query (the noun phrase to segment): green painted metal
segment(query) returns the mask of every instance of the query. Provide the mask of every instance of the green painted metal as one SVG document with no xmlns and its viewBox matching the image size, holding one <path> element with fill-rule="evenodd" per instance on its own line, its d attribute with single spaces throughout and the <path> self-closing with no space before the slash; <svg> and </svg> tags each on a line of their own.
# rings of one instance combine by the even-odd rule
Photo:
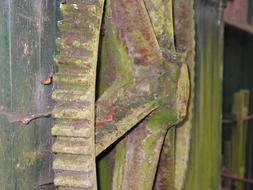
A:
<svg viewBox="0 0 253 190">
<path fill-rule="evenodd" d="M 55 52 L 54 43 L 54 37 L 56 33 L 56 2 L 47 0 L 43 1 L 23 0 L 2 0 L 0 3 L 0 10 L 1 14 L 0 21 L 0 103 L 7 110 L 11 112 L 36 113 L 50 109 L 51 103 L 50 94 L 53 85 L 43 86 L 40 81 L 45 79 L 53 72 L 52 57 Z M 50 133 L 51 119 L 46 118 L 33 121 L 27 126 L 20 124 L 10 124 L 5 118 L 0 116 L 0 179 L 1 189 L 11 190 L 20 189 L 30 189 L 44 187 L 44 189 L 54 189 L 51 183 L 53 175 L 50 165 L 52 158 L 50 153 L 51 141 Z"/>
<path fill-rule="evenodd" d="M 221 115 L 222 73 L 223 51 L 223 29 L 221 0 L 218 4 L 206 4 L 199 0 L 195 3 L 196 15 L 196 51 L 195 82 L 194 96 L 195 96 L 194 104 L 192 112 L 192 127 L 190 153 L 189 157 L 188 168 L 184 189 L 189 190 L 197 189 L 214 190 L 219 190 L 220 188 L 221 143 Z"/>
</svg>

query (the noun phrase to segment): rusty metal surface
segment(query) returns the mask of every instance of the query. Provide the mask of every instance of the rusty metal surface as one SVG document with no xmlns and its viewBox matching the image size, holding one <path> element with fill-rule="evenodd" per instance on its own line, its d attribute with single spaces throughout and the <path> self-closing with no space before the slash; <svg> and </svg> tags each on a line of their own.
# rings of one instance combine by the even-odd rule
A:
<svg viewBox="0 0 253 190">
<path fill-rule="evenodd" d="M 152 64 L 158 64 L 161 60 L 161 54 L 159 51 L 159 47 L 150 23 L 148 14 L 144 4 L 142 0 L 124 0 L 120 1 L 116 0 L 112 0 L 111 3 L 112 18 L 117 30 L 117 36 L 124 42 L 127 49 L 129 53 L 137 64 L 145 64 L 143 65 Z"/>
</svg>

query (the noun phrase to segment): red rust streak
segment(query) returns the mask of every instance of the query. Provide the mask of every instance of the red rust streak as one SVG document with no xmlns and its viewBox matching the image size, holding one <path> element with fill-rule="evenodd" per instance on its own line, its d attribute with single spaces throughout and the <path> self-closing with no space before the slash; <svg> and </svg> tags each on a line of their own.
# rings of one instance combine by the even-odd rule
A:
<svg viewBox="0 0 253 190">
<path fill-rule="evenodd" d="M 148 15 L 147 11 L 142 0 L 111 0 L 111 11 L 113 22 L 116 26 L 117 36 L 119 40 L 123 41 L 129 53 L 134 60 L 135 64 L 142 64 L 147 65 L 152 64 L 156 64 L 160 63 L 161 59 L 161 53 L 154 33 Z"/>
<path fill-rule="evenodd" d="M 51 74 L 50 74 L 47 79 L 40 81 L 42 85 L 48 85 L 52 84 L 53 79 L 53 75 Z"/>
<path fill-rule="evenodd" d="M 113 109 L 109 111 L 104 118 L 101 119 L 96 121 L 96 127 L 100 126 L 101 125 L 105 124 L 112 121 L 113 119 L 113 115 L 114 115 L 116 111 L 117 110 Z"/>
<path fill-rule="evenodd" d="M 222 171 L 221 175 L 224 179 L 225 178 L 229 179 L 233 181 L 237 181 L 242 183 L 253 184 L 253 179 L 248 179 L 242 178 L 235 176 L 230 175 L 223 172 Z"/>
</svg>

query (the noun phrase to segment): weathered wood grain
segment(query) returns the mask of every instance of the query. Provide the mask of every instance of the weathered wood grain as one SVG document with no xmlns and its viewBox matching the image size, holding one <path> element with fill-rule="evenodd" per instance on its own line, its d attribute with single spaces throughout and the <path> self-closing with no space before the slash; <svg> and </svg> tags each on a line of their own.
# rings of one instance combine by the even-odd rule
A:
<svg viewBox="0 0 253 190">
<path fill-rule="evenodd" d="M 54 44 L 54 40 L 56 32 L 56 1 L 42 0 L 4 0 L 0 2 L 0 93 L 0 104 L 4 106 L 8 111 L 23 113 L 34 113 L 43 111 L 50 108 L 51 104 L 50 99 L 50 92 L 53 87 L 52 85 L 46 86 L 42 85 L 40 81 L 46 79 L 53 70 L 52 57 L 55 51 Z M 48 118 L 39 119 L 30 123 L 29 125 L 24 127 L 22 124 L 10 124 L 4 117 L 0 117 L 0 179 L 1 189 L 11 190 L 20 189 L 54 189 L 48 185 L 43 186 L 43 181 L 49 181 L 53 174 L 50 165 L 51 160 L 50 147 L 51 143 L 50 130 L 51 120 Z"/>
</svg>

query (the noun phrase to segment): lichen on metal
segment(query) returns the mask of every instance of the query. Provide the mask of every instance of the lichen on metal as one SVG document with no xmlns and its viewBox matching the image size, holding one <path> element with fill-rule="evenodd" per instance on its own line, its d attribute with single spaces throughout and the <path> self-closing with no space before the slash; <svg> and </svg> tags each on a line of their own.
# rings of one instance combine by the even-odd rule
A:
<svg viewBox="0 0 253 190">
<path fill-rule="evenodd" d="M 55 158 L 53 164 L 53 168 L 55 172 L 55 177 L 54 182 L 58 189 L 97 189 L 95 155 L 95 85 L 97 57 L 100 29 L 104 1 L 78 0 L 67 0 L 61 3 L 60 8 L 63 17 L 62 21 L 58 21 L 58 26 L 60 33 L 60 37 L 56 39 L 56 44 L 60 53 L 54 59 L 58 67 L 58 72 L 55 73 L 54 78 L 57 86 L 53 93 L 52 98 L 57 102 L 51 114 L 55 119 L 55 124 L 52 129 L 52 133 L 56 138 L 52 148 L 55 153 Z"/>
</svg>

